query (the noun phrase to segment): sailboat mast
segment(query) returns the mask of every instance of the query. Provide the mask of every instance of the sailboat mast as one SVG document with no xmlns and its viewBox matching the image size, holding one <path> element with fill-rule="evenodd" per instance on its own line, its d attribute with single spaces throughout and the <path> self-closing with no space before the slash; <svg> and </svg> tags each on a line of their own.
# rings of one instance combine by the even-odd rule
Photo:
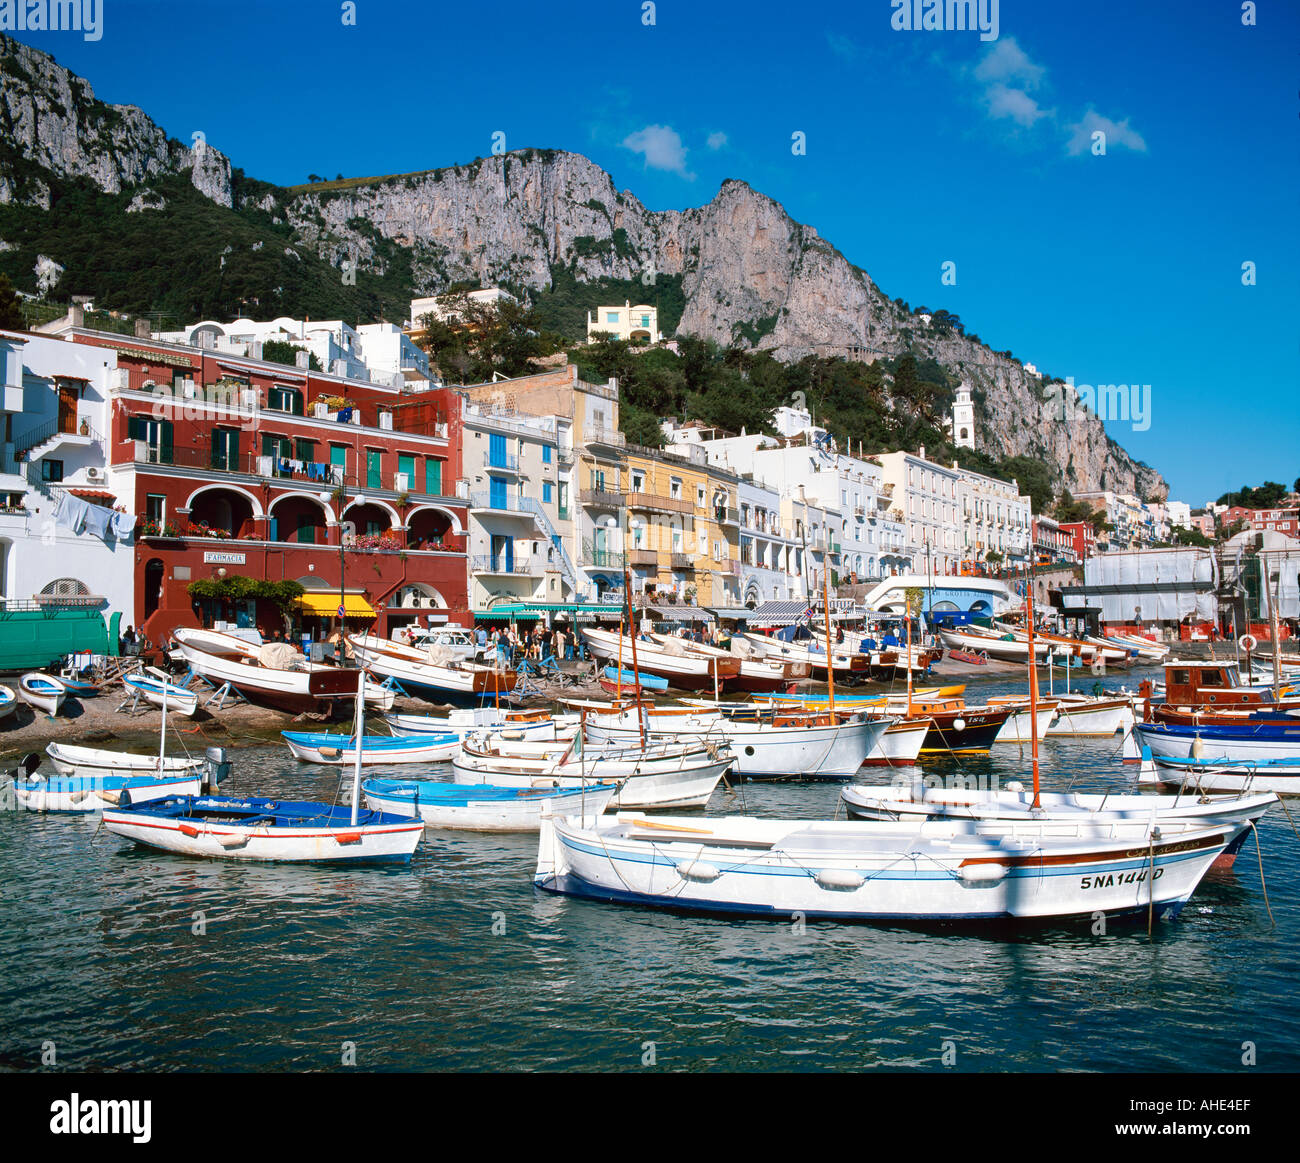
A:
<svg viewBox="0 0 1300 1163">
<path fill-rule="evenodd" d="M 160 739 L 158 766 L 159 777 L 165 775 L 165 736 L 167 713 L 167 684 L 165 679 L 162 683 L 162 693 Z"/>
<path fill-rule="evenodd" d="M 364 687 L 366 671 L 363 666 L 358 669 L 358 682 L 355 706 L 354 723 L 354 737 L 355 755 L 350 823 L 355 826 L 358 822 L 364 722 Z"/>
<path fill-rule="evenodd" d="M 829 565 L 827 560 L 823 571 L 824 609 L 826 624 L 826 641 L 827 663 L 828 697 L 829 710 L 832 722 L 834 722 L 835 700 L 831 630 L 831 621 L 829 605 Z"/>
<path fill-rule="evenodd" d="M 1033 796 L 1032 810 L 1040 809 L 1040 790 L 1039 745 L 1037 724 L 1038 692 L 1034 627 L 1033 596 L 1033 579 L 1031 574 L 1026 581 L 1028 640 L 1029 691 L 1030 701 Z"/>
<path fill-rule="evenodd" d="M 1270 602 L 1270 632 L 1272 651 L 1273 677 L 1273 700 L 1281 698 L 1281 663 L 1279 633 L 1278 605 L 1280 597 L 1281 562 L 1275 575 L 1274 590 Z"/>
</svg>

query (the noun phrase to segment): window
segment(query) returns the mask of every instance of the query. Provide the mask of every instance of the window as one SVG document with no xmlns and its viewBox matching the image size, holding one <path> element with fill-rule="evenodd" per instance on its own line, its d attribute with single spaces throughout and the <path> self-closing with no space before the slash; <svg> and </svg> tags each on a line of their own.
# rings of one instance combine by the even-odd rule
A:
<svg viewBox="0 0 1300 1163">
<path fill-rule="evenodd" d="M 381 488 L 382 461 L 383 455 L 382 450 L 372 449 L 366 449 L 367 460 L 366 487 L 373 489 Z"/>
<path fill-rule="evenodd" d="M 398 473 L 406 476 L 406 491 L 416 491 L 416 485 L 415 456 L 411 454 L 404 454 L 398 453 Z"/>
<path fill-rule="evenodd" d="M 225 471 L 240 471 L 239 448 L 239 429 L 215 428 L 212 433 L 212 451 L 211 462 L 214 469 Z"/>
<path fill-rule="evenodd" d="M 434 458 L 426 458 L 425 479 L 425 490 L 426 494 L 437 496 L 442 494 L 442 462 Z"/>
<path fill-rule="evenodd" d="M 609 324 L 618 324 L 619 320 L 619 312 L 607 312 L 606 317 L 606 322 Z"/>
<path fill-rule="evenodd" d="M 551 482 L 547 481 L 542 484 L 542 501 L 545 503 L 551 503 L 552 499 L 552 491 L 553 487 Z"/>
<path fill-rule="evenodd" d="M 696 506 L 703 509 L 705 505 L 705 488 L 702 486 L 697 486 L 696 491 Z"/>
<path fill-rule="evenodd" d="M 295 415 L 303 415 L 303 393 L 298 389 L 274 385 L 268 390 L 267 401 L 267 407 L 272 410 L 285 412 Z"/>
<path fill-rule="evenodd" d="M 631 491 L 636 492 L 644 492 L 644 473 L 634 471 L 631 475 L 631 481 L 632 487 Z"/>
<path fill-rule="evenodd" d="M 165 495 L 148 494 L 146 497 L 145 520 L 158 524 L 162 524 L 165 518 L 166 506 L 166 499 Z"/>
<path fill-rule="evenodd" d="M 155 419 L 147 416 L 130 416 L 128 420 L 128 439 L 142 441 L 147 445 L 146 462 L 170 464 L 173 458 L 173 427 L 171 421 Z"/>
<path fill-rule="evenodd" d="M 670 496 L 676 499 L 681 499 L 682 495 L 682 481 L 678 478 L 671 478 L 670 483 Z"/>
<path fill-rule="evenodd" d="M 64 462 L 60 460 L 48 459 L 41 460 L 41 478 L 43 482 L 61 482 L 64 478 Z"/>
<path fill-rule="evenodd" d="M 548 464 L 552 463 L 552 450 L 551 446 L 543 444 L 542 449 L 542 460 L 544 464 Z"/>
</svg>

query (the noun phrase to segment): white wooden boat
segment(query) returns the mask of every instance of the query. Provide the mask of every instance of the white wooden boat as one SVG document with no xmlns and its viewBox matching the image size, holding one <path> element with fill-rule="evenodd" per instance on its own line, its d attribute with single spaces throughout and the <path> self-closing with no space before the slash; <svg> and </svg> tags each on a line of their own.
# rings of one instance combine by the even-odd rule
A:
<svg viewBox="0 0 1300 1163">
<path fill-rule="evenodd" d="M 741 659 L 719 650 L 703 651 L 691 648 L 696 645 L 679 638 L 661 638 L 657 641 L 653 638 L 637 638 L 635 646 L 636 670 L 666 679 L 672 687 L 689 690 L 723 689 L 727 681 L 739 677 Z M 633 662 L 633 639 L 616 631 L 605 631 L 583 626 L 580 630 L 592 655 L 608 664 L 631 666 Z"/>
<path fill-rule="evenodd" d="M 509 737 L 519 732 L 519 737 L 554 741 L 571 739 L 580 725 L 580 717 L 576 714 L 552 715 L 550 711 L 540 709 L 515 711 L 505 708 L 484 707 L 480 708 L 452 708 L 443 716 L 430 716 L 395 713 L 386 714 L 384 718 L 394 736 L 441 734 L 455 734 L 462 739 L 477 734 L 502 732 Z"/>
<path fill-rule="evenodd" d="M 214 754 L 220 757 L 215 762 L 224 762 L 225 753 L 223 749 L 211 748 L 205 758 L 166 756 L 160 761 L 158 754 L 144 754 L 70 745 L 51 741 L 45 749 L 57 772 L 64 775 L 92 777 L 109 773 L 147 773 L 173 775 L 206 771 L 212 763 Z"/>
<path fill-rule="evenodd" d="M 542 820 L 534 885 L 548 891 L 595 899 L 709 913 L 885 921 L 1033 921 L 1131 915 L 1167 917 L 1177 914 L 1212 864 L 1243 829 L 1228 823 L 1161 822 L 1159 834 L 1146 823 L 947 821 L 904 827 L 894 823 L 765 820 L 748 817 L 685 819 L 644 816 L 626 811 L 591 822 L 553 817 Z"/>
<path fill-rule="evenodd" d="M 1127 698 L 1096 698 L 1084 695 L 1072 694 L 1054 696 L 1058 701 L 1057 716 L 1048 729 L 1048 734 L 1054 736 L 1097 737 L 1110 737 L 1118 731 L 1133 726 L 1134 716 L 1131 701 Z"/>
<path fill-rule="evenodd" d="M 198 708 L 198 697 L 197 693 L 169 682 L 165 676 L 149 667 L 140 672 L 123 676 L 123 683 L 130 690 L 136 692 L 152 705 L 160 707 L 165 694 L 170 712 L 192 717 Z"/>
<path fill-rule="evenodd" d="M 52 717 L 56 716 L 67 695 L 67 689 L 61 681 L 47 674 L 39 672 L 29 672 L 21 677 L 19 687 L 21 696 L 26 703 Z"/>
<path fill-rule="evenodd" d="M 251 702 L 293 714 L 326 709 L 332 699 L 354 695 L 357 678 L 353 670 L 310 662 L 287 643 L 251 643 L 239 637 L 215 631 L 178 627 L 172 632 L 181 656 L 194 672 L 214 683 L 228 683 Z"/>
<path fill-rule="evenodd" d="M 453 732 L 432 735 L 391 737 L 379 736 L 363 736 L 360 760 L 363 765 L 376 765 L 447 762 L 460 751 L 461 737 Z M 356 737 L 333 733 L 306 733 L 282 731 L 282 735 L 294 757 L 302 762 L 337 765 L 355 762 L 357 758 Z"/>
<path fill-rule="evenodd" d="M 682 743 L 691 740 L 714 740 L 729 748 L 736 759 L 735 772 L 748 779 L 780 778 L 843 779 L 855 774 L 894 720 L 857 714 L 787 712 L 779 709 L 739 708 L 702 723 L 689 723 L 694 716 L 681 716 L 683 723 L 652 716 L 632 707 L 609 713 L 589 713 L 584 720 L 587 738 L 596 743 L 607 741 L 627 748 L 640 741 L 642 717 L 646 720 L 646 741 Z"/>
<path fill-rule="evenodd" d="M 483 743 L 466 743 L 452 764 L 455 783 L 488 784 L 511 787 L 577 787 L 605 782 L 619 786 L 613 806 L 674 808 L 704 806 L 733 762 L 731 753 L 712 746 L 680 745 L 652 745 L 623 749 L 583 745 L 580 735 L 569 745 L 493 739 Z"/>
<path fill-rule="evenodd" d="M 994 738 L 995 743 L 1023 744 L 1032 742 L 1033 732 L 1030 704 L 1016 696 L 995 696 L 988 699 L 988 706 L 1011 706 L 1016 707 Z M 1041 699 L 1037 705 L 1037 737 L 1042 740 L 1056 716 L 1058 704 L 1055 699 Z"/>
<path fill-rule="evenodd" d="M 16 708 L 18 700 L 13 690 L 8 686 L 0 684 L 0 721 L 12 714 Z"/>
<path fill-rule="evenodd" d="M 370 780 L 363 782 L 362 789 L 367 806 L 393 814 L 407 814 L 420 817 L 426 827 L 492 832 L 538 832 L 543 814 L 576 815 L 591 819 L 599 816 L 619 790 L 614 784 L 597 784 L 571 788 L 539 787 L 505 787 L 451 784 L 425 780 Z"/>
<path fill-rule="evenodd" d="M 1170 787 L 1181 787 L 1196 794 L 1217 793 L 1273 792 L 1282 795 L 1300 795 L 1300 759 L 1244 760 L 1212 760 L 1160 756 L 1151 758 L 1149 767 L 1145 764 L 1138 782 L 1142 784 L 1158 784 Z"/>
<path fill-rule="evenodd" d="M 420 819 L 360 809 L 361 749 L 355 750 L 351 805 L 343 808 L 327 803 L 185 795 L 145 804 L 132 803 L 128 791 L 117 808 L 104 811 L 104 828 L 140 845 L 182 855 L 261 862 L 362 863 L 408 862 L 424 832 Z M 364 739 L 364 672 L 354 674 L 354 736 Z"/>
<path fill-rule="evenodd" d="M 813 678 L 823 681 L 827 679 L 827 657 L 824 641 L 814 637 L 792 641 L 747 632 L 742 637 L 758 657 L 772 663 L 779 662 L 793 664 L 806 669 Z M 872 662 L 869 657 L 849 648 L 847 643 L 832 647 L 831 663 L 836 683 L 859 681 L 869 677 Z"/>
<path fill-rule="evenodd" d="M 877 766 L 896 767 L 916 764 L 925 741 L 934 724 L 930 718 L 922 716 L 918 718 L 899 718 L 891 723 L 864 761 L 864 766 Z"/>
<path fill-rule="evenodd" d="M 174 795 L 199 795 L 204 776 L 196 771 L 159 775 L 140 773 L 43 776 L 37 772 L 25 780 L 15 780 L 15 794 L 19 806 L 33 812 L 66 812 L 85 813 L 98 812 L 118 804 L 123 795 L 129 794 L 132 802 L 150 802 Z"/>
<path fill-rule="evenodd" d="M 1206 762 L 1229 760 L 1256 762 L 1276 760 L 1300 763 L 1300 724 L 1295 727 L 1209 726 L 1185 726 L 1172 724 L 1139 722 L 1133 727 L 1138 743 L 1149 748 L 1154 758 L 1191 759 Z"/>
<path fill-rule="evenodd" d="M 457 702 L 476 705 L 484 700 L 503 697 L 511 693 L 516 683 L 516 673 L 509 668 L 500 669 L 464 661 L 437 647 L 424 651 L 371 635 L 355 635 L 348 638 L 359 664 L 381 679 L 391 679 L 400 685 L 408 694 L 434 702 Z"/>
<path fill-rule="evenodd" d="M 651 632 L 648 643 L 668 651 L 676 649 L 670 643 L 679 645 L 689 654 L 718 660 L 719 676 L 719 691 L 771 692 L 786 689 L 791 683 L 810 676 L 810 668 L 799 662 L 758 656 L 743 638 L 733 638 L 730 651 L 712 645 Z M 644 652 L 645 646 L 638 640 L 638 653 Z M 738 663 L 733 674 L 726 673 L 734 663 Z M 624 662 L 628 662 L 629 655 L 625 655 Z"/>
</svg>

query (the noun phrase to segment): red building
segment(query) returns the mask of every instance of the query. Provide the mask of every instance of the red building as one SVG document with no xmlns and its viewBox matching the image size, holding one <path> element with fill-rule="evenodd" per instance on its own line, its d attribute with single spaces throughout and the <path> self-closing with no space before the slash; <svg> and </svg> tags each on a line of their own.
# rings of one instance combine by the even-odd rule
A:
<svg viewBox="0 0 1300 1163">
<path fill-rule="evenodd" d="M 1291 537 L 1300 538 L 1300 508 L 1276 508 L 1250 511 L 1246 512 L 1246 528 L 1256 531 L 1276 531 Z"/>
<path fill-rule="evenodd" d="M 413 398 L 396 388 L 196 348 L 75 329 L 74 341 L 113 349 L 118 357 L 110 388 L 109 457 L 121 502 L 138 514 L 134 624 L 159 644 L 173 627 L 222 620 L 279 629 L 279 612 L 267 603 L 195 601 L 186 588 L 197 579 L 239 576 L 272 581 L 294 579 L 308 591 L 293 613 L 305 633 L 327 636 L 339 605 L 341 555 L 350 627 L 372 626 L 383 635 L 411 621 L 468 621 L 465 545 L 466 501 L 454 495 L 461 472 L 460 399 L 445 388 L 420 393 L 422 422 L 412 431 L 395 431 L 391 410 Z"/>
<path fill-rule="evenodd" d="M 1060 524 L 1060 530 L 1069 535 L 1072 540 L 1074 559 L 1077 563 L 1096 554 L 1096 534 L 1091 522 L 1071 522 Z"/>
</svg>

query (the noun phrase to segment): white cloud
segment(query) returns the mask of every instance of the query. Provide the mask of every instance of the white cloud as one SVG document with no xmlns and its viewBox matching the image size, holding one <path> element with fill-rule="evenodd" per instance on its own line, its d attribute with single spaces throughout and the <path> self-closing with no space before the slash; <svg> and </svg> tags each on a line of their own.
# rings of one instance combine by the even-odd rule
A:
<svg viewBox="0 0 1300 1163">
<path fill-rule="evenodd" d="M 843 59 L 853 61 L 858 55 L 858 49 L 856 44 L 849 38 L 840 34 L 827 32 L 826 37 L 827 43 L 833 54 Z"/>
<path fill-rule="evenodd" d="M 652 125 L 628 135 L 621 144 L 633 152 L 643 154 L 645 167 L 676 173 L 691 181 L 696 176 L 686 170 L 686 150 L 678 133 L 669 126 Z"/>
<path fill-rule="evenodd" d="M 728 142 L 727 135 L 723 132 L 717 131 L 710 134 L 706 140 L 707 147 L 711 150 L 719 150 L 726 146 Z"/>
<path fill-rule="evenodd" d="M 1022 90 L 997 83 L 986 89 L 985 96 L 989 115 L 994 118 L 1009 118 L 1022 126 L 1029 127 L 1044 116 L 1049 116 L 1049 112 L 1042 109 L 1034 98 Z"/>
<path fill-rule="evenodd" d="M 1072 133 L 1065 149 L 1072 157 L 1091 151 L 1093 132 L 1100 131 L 1105 133 L 1107 151 L 1117 146 L 1139 152 L 1146 152 L 1147 146 L 1141 135 L 1130 127 L 1129 118 L 1119 123 L 1099 114 L 1090 107 L 1079 122 L 1067 127 Z"/>
<path fill-rule="evenodd" d="M 1019 82 L 1022 88 L 1035 89 L 1047 72 L 1045 68 L 1034 63 L 1020 47 L 1014 37 L 1006 37 L 997 41 L 993 47 L 986 51 L 974 71 L 976 78 L 984 83 L 1007 82 Z"/>
</svg>

